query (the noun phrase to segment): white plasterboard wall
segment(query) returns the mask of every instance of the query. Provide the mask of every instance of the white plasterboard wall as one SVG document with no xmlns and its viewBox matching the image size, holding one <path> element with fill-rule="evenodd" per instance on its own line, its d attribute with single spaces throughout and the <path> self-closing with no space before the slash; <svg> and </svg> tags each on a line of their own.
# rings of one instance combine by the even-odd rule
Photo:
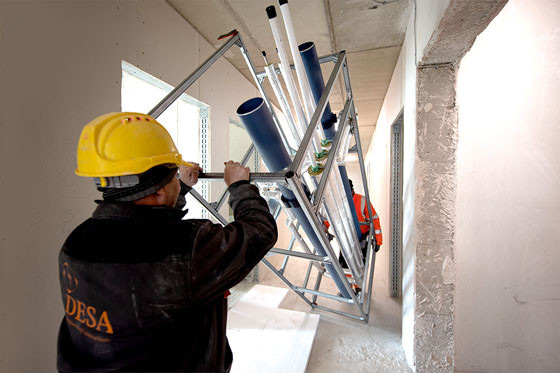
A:
<svg viewBox="0 0 560 373">
<path fill-rule="evenodd" d="M 390 222 L 390 173 L 391 127 L 402 109 L 404 118 L 403 137 L 403 209 L 402 216 L 403 228 L 402 237 L 403 241 L 402 270 L 402 339 L 408 364 L 412 367 L 414 363 L 413 347 L 414 337 L 414 313 L 415 295 L 414 274 L 416 237 L 414 228 L 416 134 L 416 60 L 421 60 L 423 50 L 437 26 L 449 3 L 447 0 L 438 2 L 418 0 L 410 17 L 404 42 L 381 110 L 375 131 L 366 156 L 366 163 L 370 165 L 370 190 L 372 201 L 379 215 L 386 217 L 380 221 L 385 238 L 384 247 L 389 252 Z M 380 257 L 381 265 L 388 265 L 388 258 Z"/>
<path fill-rule="evenodd" d="M 94 207 L 93 199 L 100 198 L 90 179 L 74 176 L 76 145 L 81 128 L 90 120 L 103 113 L 120 110 L 121 58 L 173 85 L 180 82 L 213 52 L 213 48 L 182 18 L 164 2 L 148 1 L 107 2 L 82 1 L 78 2 L 0 2 L 0 45 L 2 52 L 0 63 L 0 162 L 1 296 L 0 371 L 55 371 L 57 328 L 64 313 L 58 283 L 57 257 L 60 247 L 71 230 L 90 215 Z M 259 95 L 253 85 L 225 60 L 220 60 L 187 93 L 211 105 L 212 156 L 212 171 L 220 172 L 228 154 L 228 124 L 238 105 L 247 99 Z"/>
<path fill-rule="evenodd" d="M 558 97 L 560 93 L 560 3 L 543 0 L 532 1 L 510 0 L 502 11 L 478 37 L 471 50 L 462 60 L 459 71 L 457 89 L 459 117 L 458 177 L 456 254 L 455 341 L 457 371 L 526 372 L 558 372 L 560 367 L 560 255 L 558 250 L 560 213 L 560 141 Z"/>
</svg>

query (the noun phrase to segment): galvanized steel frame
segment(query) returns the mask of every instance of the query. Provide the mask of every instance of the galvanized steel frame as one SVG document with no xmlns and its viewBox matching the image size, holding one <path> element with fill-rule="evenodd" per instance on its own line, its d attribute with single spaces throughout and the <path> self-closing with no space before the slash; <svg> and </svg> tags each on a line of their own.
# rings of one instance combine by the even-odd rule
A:
<svg viewBox="0 0 560 373">
<path fill-rule="evenodd" d="M 289 250 L 279 249 L 271 249 L 272 253 L 280 254 L 286 256 L 281 269 L 277 269 L 265 258 L 261 261 L 303 300 L 312 307 L 368 323 L 371 303 L 375 258 L 375 253 L 372 248 L 374 240 L 372 222 L 367 242 L 366 266 L 361 287 L 362 291 L 359 295 L 355 294 L 323 229 L 323 224 L 316 213 L 321 206 L 328 176 L 332 168 L 336 166 L 335 158 L 341 143 L 341 138 L 347 126 L 352 130 L 357 147 L 361 174 L 368 210 L 370 210 L 370 200 L 356 115 L 350 83 L 345 50 L 319 58 L 319 63 L 334 62 L 334 66 L 323 93 L 309 123 L 301 144 L 295 155 L 291 165 L 285 172 L 252 173 L 249 181 L 287 184 L 295 195 L 327 255 L 323 256 L 292 251 L 295 238 L 291 240 Z M 344 107 L 339 117 L 338 128 L 328 156 L 321 180 L 311 202 L 308 198 L 303 187 L 302 165 L 316 126 L 320 125 L 320 119 L 325 109 L 334 85 L 342 70 L 346 91 L 346 99 Z M 272 115 L 286 148 L 289 149 L 287 139 L 274 112 L 272 105 L 262 86 L 266 73 L 256 72 L 239 33 L 236 33 L 148 113 L 156 118 L 164 111 L 234 45 L 239 47 L 261 94 Z M 350 295 L 350 299 L 340 296 L 319 291 L 320 285 L 325 273 L 324 263 L 331 264 L 336 272 L 328 275 L 339 277 Z M 284 275 L 288 257 L 310 260 L 303 286 L 296 286 Z M 224 191 L 217 202 L 209 203 L 194 189 L 190 192 L 223 226 L 229 223 L 218 211 L 224 202 L 228 192 Z M 354 305 L 356 314 L 340 311 L 317 304 L 318 296 Z M 223 180 L 223 173 L 208 172 L 201 175 L 200 180 Z M 319 268 L 313 289 L 307 287 L 313 266 Z M 241 163 L 246 164 L 255 148 L 251 145 Z M 305 294 L 310 294 L 312 299 L 307 298 Z"/>
<path fill-rule="evenodd" d="M 403 133 L 404 129 L 403 122 L 403 112 L 401 112 L 391 127 L 391 212 L 390 216 L 391 224 L 390 268 L 389 288 L 391 297 L 400 298 L 402 294 L 402 153 Z"/>
</svg>

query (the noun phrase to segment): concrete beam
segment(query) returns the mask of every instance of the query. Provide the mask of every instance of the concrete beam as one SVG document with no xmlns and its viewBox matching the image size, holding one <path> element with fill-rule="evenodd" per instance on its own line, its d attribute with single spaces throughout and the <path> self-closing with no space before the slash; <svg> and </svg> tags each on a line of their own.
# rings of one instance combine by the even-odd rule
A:
<svg viewBox="0 0 560 373">
<path fill-rule="evenodd" d="M 425 65 L 447 63 L 456 63 L 469 51 L 476 38 L 488 25 L 492 20 L 503 8 L 508 0 L 452 0 L 447 8 L 438 28 L 434 32 L 423 52 L 423 55 L 420 61 L 420 65 Z"/>
</svg>

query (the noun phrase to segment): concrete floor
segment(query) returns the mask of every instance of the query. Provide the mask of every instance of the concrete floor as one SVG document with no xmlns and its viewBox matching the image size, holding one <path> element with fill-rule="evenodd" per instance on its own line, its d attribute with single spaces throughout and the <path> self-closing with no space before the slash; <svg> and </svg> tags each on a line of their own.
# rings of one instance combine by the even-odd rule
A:
<svg viewBox="0 0 560 373">
<path fill-rule="evenodd" d="M 388 252 L 383 247 L 376 259 L 373 297 L 368 324 L 345 317 L 322 311 L 312 309 L 291 290 L 279 307 L 286 309 L 321 314 L 321 319 L 306 372 L 408 372 L 401 341 L 401 300 L 388 297 Z M 291 257 L 286 270 L 286 277 L 295 284 L 302 285 L 308 261 Z M 286 287 L 282 281 L 261 263 L 259 269 L 260 285 Z M 343 311 L 352 312 L 352 306 L 319 297 L 318 304 Z M 320 290 L 336 294 L 337 290 L 330 278 L 323 278 Z M 266 258 L 279 269 L 284 256 L 272 255 Z M 313 284 L 315 269 L 309 283 Z"/>
</svg>

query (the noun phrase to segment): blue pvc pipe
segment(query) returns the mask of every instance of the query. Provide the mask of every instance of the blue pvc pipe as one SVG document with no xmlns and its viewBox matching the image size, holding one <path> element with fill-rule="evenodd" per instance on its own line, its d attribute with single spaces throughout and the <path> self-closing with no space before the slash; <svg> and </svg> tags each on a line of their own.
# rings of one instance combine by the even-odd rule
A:
<svg viewBox="0 0 560 373">
<path fill-rule="evenodd" d="M 304 65 L 315 102 L 318 103 L 324 91 L 325 86 L 318 57 L 315 46 L 313 42 L 306 42 L 299 46 L 300 53 Z M 354 226 L 359 240 L 363 239 L 360 226 L 355 207 L 353 202 L 353 198 L 348 180 L 347 172 L 345 166 L 339 166 L 343 186 L 348 202 L 353 220 Z M 334 123 L 336 123 L 336 117 L 332 112 L 328 103 L 321 119 L 324 132 L 327 139 L 334 140 L 336 133 Z"/>
<path fill-rule="evenodd" d="M 282 141 L 271 115 L 266 107 L 262 98 L 258 97 L 249 100 L 245 102 L 238 107 L 237 112 L 244 126 L 267 167 L 272 172 L 278 172 L 284 169 L 290 165 L 292 161 L 283 145 Z M 283 186 L 279 186 L 283 196 L 284 201 L 290 206 L 297 206 L 291 208 L 291 210 L 319 255 L 323 256 L 327 255 L 313 229 L 304 212 L 297 201 L 297 199 L 291 190 Z M 331 274 L 334 281 L 341 294 L 347 298 L 351 298 L 346 290 L 342 281 L 337 275 L 332 264 L 325 264 L 326 268 Z"/>
<path fill-rule="evenodd" d="M 282 144 L 282 140 L 270 113 L 267 109 L 262 98 L 258 97 L 249 100 L 243 103 L 238 107 L 237 112 L 253 142 L 263 159 L 269 171 L 274 172 L 280 171 L 291 164 L 291 159 Z M 269 144 L 278 144 L 278 146 L 269 146 Z M 275 148 L 279 148 L 283 151 L 279 151 Z"/>
<path fill-rule="evenodd" d="M 300 53 L 306 72 L 315 103 L 318 103 L 323 93 L 325 86 L 318 58 L 315 46 L 313 42 L 307 42 L 298 46 Z M 333 139 L 335 135 L 335 131 L 336 115 L 332 113 L 329 103 L 328 102 L 321 118 L 322 125 L 325 135 L 329 139 Z"/>
</svg>

